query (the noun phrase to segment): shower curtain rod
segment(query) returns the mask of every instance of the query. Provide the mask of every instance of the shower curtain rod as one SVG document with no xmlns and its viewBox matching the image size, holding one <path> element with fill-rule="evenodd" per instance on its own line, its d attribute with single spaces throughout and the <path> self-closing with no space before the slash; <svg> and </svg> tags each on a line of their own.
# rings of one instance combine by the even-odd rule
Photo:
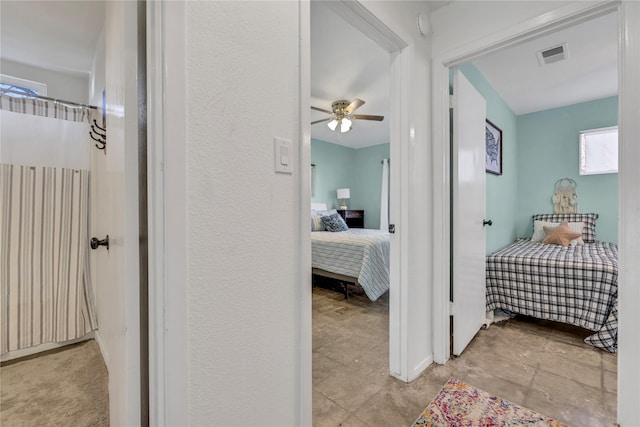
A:
<svg viewBox="0 0 640 427">
<path fill-rule="evenodd" d="M 0 88 L 2 94 L 8 93 L 20 95 L 23 97 L 39 99 L 43 100 L 52 101 L 55 103 L 62 104 L 74 107 L 86 108 L 91 109 L 97 110 L 96 106 L 86 104 L 82 104 L 74 102 L 62 100 L 45 96 L 24 93 L 23 92 L 4 88 Z"/>
</svg>

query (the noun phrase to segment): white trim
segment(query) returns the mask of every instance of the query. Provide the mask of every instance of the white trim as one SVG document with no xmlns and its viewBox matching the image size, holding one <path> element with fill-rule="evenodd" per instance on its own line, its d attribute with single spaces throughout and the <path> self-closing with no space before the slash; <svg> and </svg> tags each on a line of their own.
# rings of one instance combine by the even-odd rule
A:
<svg viewBox="0 0 640 427">
<path fill-rule="evenodd" d="M 583 22 L 605 15 L 615 10 L 620 1 L 617 0 L 605 0 L 589 2 L 577 1 L 492 34 L 472 41 L 466 44 L 442 53 L 434 52 L 434 56 L 439 62 L 449 67 L 466 63 L 485 55 L 556 31 Z"/>
<path fill-rule="evenodd" d="M 149 2 L 147 10 L 148 77 L 148 190 L 149 260 L 149 398 L 150 425 L 158 426 L 181 425 L 188 421 L 188 371 L 187 278 L 186 187 L 186 153 L 185 28 L 185 6 L 183 2 Z M 171 75 L 171 84 L 167 83 Z"/>
<path fill-rule="evenodd" d="M 409 383 L 410 382 L 419 377 L 422 372 L 430 365 L 434 362 L 433 357 L 433 355 L 430 355 L 425 358 L 417 365 L 413 368 L 408 379 Z"/>
<path fill-rule="evenodd" d="M 450 285 L 450 239 L 451 235 L 450 220 L 451 213 L 449 200 L 451 196 L 450 191 L 450 156 L 449 143 L 450 139 L 449 118 L 449 70 L 441 60 L 435 59 L 432 65 L 432 126 L 433 132 L 432 141 L 444 141 L 438 144 L 433 144 L 433 156 L 432 160 L 433 176 L 433 199 L 445 201 L 441 203 L 434 203 L 433 220 L 433 307 L 433 342 L 434 362 L 442 364 L 450 358 L 450 325 L 449 321 Z"/>
<path fill-rule="evenodd" d="M 408 44 L 376 16 L 359 2 L 351 0 L 325 3 L 348 23 L 378 44 L 382 48 L 390 53 L 390 122 L 391 158 L 399 160 L 396 167 L 390 168 L 390 215 L 389 222 L 396 224 L 396 234 L 391 236 L 389 318 L 389 363 L 391 375 L 407 382 L 414 373 L 409 373 L 408 362 L 407 293 L 409 229 L 408 212 L 409 165 L 408 150 L 410 135 L 405 130 L 409 129 L 408 114 L 410 94 L 408 84 L 410 80 L 410 64 Z"/>
<path fill-rule="evenodd" d="M 640 363 L 640 334 L 638 326 L 640 322 L 640 313 L 637 309 L 640 298 L 640 289 L 637 280 L 640 275 L 640 267 L 636 259 L 640 251 L 640 223 L 637 216 L 640 211 L 640 200 L 637 196 L 640 186 L 640 170 L 637 166 L 637 161 L 640 157 L 640 122 L 638 118 L 640 111 L 640 38 L 640 3 L 635 1 L 623 1 L 619 9 L 619 195 L 619 229 L 618 234 L 619 256 L 619 282 L 618 297 L 619 319 L 618 344 L 618 422 L 621 426 L 637 425 L 640 418 Z"/>
<path fill-rule="evenodd" d="M 617 3 L 610 1 L 602 2 L 575 2 L 526 21 L 504 30 L 440 54 L 434 58 L 432 68 L 433 102 L 433 141 L 450 141 L 449 122 L 449 68 L 472 60 L 505 47 L 582 22 L 615 10 Z M 450 261 L 450 210 L 449 203 L 443 203 L 434 210 L 433 239 L 434 264 L 433 271 L 434 295 L 433 305 L 434 321 L 433 335 L 434 339 L 434 360 L 438 363 L 445 363 L 450 357 L 449 337 L 450 333 L 449 315 L 446 310 L 450 299 L 450 278 L 449 273 Z M 450 160 L 449 144 L 434 144 L 433 174 L 434 182 L 434 200 L 450 200 L 449 164 Z"/>
<path fill-rule="evenodd" d="M 311 48 L 310 44 L 311 30 L 310 15 L 310 0 L 299 0 L 300 44 L 299 56 L 300 78 L 299 106 L 300 110 L 300 143 L 299 156 L 300 166 L 299 193 L 301 204 L 299 222 L 299 256 L 298 260 L 300 289 L 299 294 L 300 311 L 299 316 L 300 364 L 299 368 L 300 378 L 299 426 L 312 426 L 312 294 L 311 267 L 311 236 L 309 226 L 311 199 L 311 118 L 309 106 L 311 102 L 310 76 Z"/>
<path fill-rule="evenodd" d="M 164 90 L 163 71 L 163 2 L 149 2 L 147 6 L 147 94 L 148 172 L 148 240 L 149 256 L 148 260 L 149 270 L 148 274 L 149 282 L 148 289 L 149 311 L 149 419 L 151 425 L 164 426 L 166 401 L 165 364 L 164 307 L 165 303 L 163 250 L 164 244 L 164 188 L 162 171 L 164 132 L 162 124 L 164 112 L 163 99 L 161 95 Z"/>
<path fill-rule="evenodd" d="M 356 29 L 363 33 L 387 52 L 394 52 L 402 49 L 408 45 L 379 19 L 361 4 L 357 1 L 351 0 L 342 0 L 338 2 L 326 2 L 326 6 L 332 9 L 339 16 Z"/>
<path fill-rule="evenodd" d="M 403 132 L 410 127 L 408 122 L 409 76 L 410 62 L 407 48 L 392 53 L 390 80 L 390 138 L 392 142 L 390 146 L 390 157 L 399 167 L 390 167 L 390 213 L 389 223 L 395 225 L 395 235 L 391 235 L 390 266 L 389 320 L 389 368 L 392 376 L 407 382 L 413 374 L 409 372 L 408 354 L 408 285 L 407 281 L 409 269 L 408 265 L 409 223 L 408 217 L 409 161 L 409 132 Z"/>
</svg>

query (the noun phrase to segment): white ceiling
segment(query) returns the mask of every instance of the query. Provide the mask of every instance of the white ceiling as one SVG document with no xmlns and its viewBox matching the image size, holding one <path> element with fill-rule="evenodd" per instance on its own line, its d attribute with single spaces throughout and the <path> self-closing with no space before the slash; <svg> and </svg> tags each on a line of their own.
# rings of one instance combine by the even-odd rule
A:
<svg viewBox="0 0 640 427">
<path fill-rule="evenodd" d="M 474 63 L 516 115 L 617 95 L 617 14 L 609 14 L 561 31 L 505 49 L 478 59 Z M 376 44 L 346 22 L 321 2 L 311 2 L 311 100 L 313 106 L 330 110 L 331 102 L 337 99 L 359 98 L 367 102 L 357 112 L 363 114 L 385 115 L 384 122 L 355 121 L 352 130 L 345 134 L 330 131 L 324 122 L 311 127 L 312 138 L 356 148 L 389 142 L 389 54 Z M 540 67 L 536 53 L 560 43 L 567 43 L 568 60 Z M 325 118 L 326 114 L 311 110 L 311 121 Z M 441 2 L 430 7 L 446 7 L 447 2 Z"/>
<path fill-rule="evenodd" d="M 609 14 L 560 32 L 548 35 L 495 53 L 474 61 L 477 67 L 516 114 L 521 114 L 600 98 L 617 94 L 617 14 Z M 334 100 L 360 98 L 366 102 L 356 113 L 386 116 L 382 122 L 355 120 L 351 131 L 346 133 L 331 132 L 324 122 L 311 126 L 311 137 L 356 148 L 389 142 L 389 54 L 337 15 L 324 2 L 311 1 L 311 105 L 329 110 Z M 0 0 L 1 32 L 0 55 L 6 59 L 63 72 L 87 74 L 90 70 L 95 47 L 104 23 L 104 1 L 20 1 Z M 536 52 L 564 42 L 568 45 L 568 60 L 542 67 L 538 64 Z M 311 110 L 311 121 L 325 118 L 327 114 Z M 430 2 L 428 8 L 444 7 L 449 2 Z"/>
<path fill-rule="evenodd" d="M 0 24 L 1 34 L 0 53 L 3 59 L 66 73 L 87 75 L 90 71 L 95 50 L 104 22 L 104 0 L 66 1 L 20 1 L 0 0 Z"/>
<path fill-rule="evenodd" d="M 513 111 L 517 115 L 578 103 L 615 95 L 618 91 L 617 60 L 617 13 L 612 13 L 555 33 L 509 48 L 503 49 L 493 54 L 478 59 L 474 63 Z M 566 42 L 568 54 L 567 60 L 541 66 L 537 58 L 537 52 L 556 46 Z"/>
<path fill-rule="evenodd" d="M 342 98 L 351 101 L 356 98 L 362 99 L 366 103 L 356 110 L 357 114 L 385 115 L 383 122 L 361 120 L 354 120 L 351 131 L 344 133 L 330 130 L 325 122 L 311 125 L 311 137 L 317 139 L 356 148 L 380 144 L 389 142 L 389 74 L 390 58 L 389 53 L 346 22 L 322 2 L 311 1 L 311 105 L 331 111 L 331 103 Z M 311 110 L 311 122 L 328 117 L 326 113 Z"/>
</svg>

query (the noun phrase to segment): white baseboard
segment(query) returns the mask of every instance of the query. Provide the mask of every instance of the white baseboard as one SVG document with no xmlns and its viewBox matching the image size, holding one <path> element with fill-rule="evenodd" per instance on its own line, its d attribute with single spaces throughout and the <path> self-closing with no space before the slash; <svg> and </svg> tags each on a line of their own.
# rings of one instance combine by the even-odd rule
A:
<svg viewBox="0 0 640 427">
<path fill-rule="evenodd" d="M 434 362 L 434 359 L 433 354 L 431 354 L 420 362 L 419 364 L 415 366 L 413 370 L 409 373 L 409 382 L 413 381 L 414 380 L 419 377 L 424 370 Z"/>
</svg>

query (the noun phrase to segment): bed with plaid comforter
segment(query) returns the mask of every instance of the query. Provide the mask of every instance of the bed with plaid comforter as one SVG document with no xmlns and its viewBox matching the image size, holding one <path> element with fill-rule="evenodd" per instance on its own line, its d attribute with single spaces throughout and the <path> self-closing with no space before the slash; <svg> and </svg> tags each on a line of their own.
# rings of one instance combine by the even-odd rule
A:
<svg viewBox="0 0 640 427">
<path fill-rule="evenodd" d="M 585 342 L 612 352 L 617 352 L 617 288 L 618 266 L 617 246 L 612 243 L 601 242 L 587 243 L 582 246 L 563 247 L 521 239 L 487 257 L 486 267 L 487 279 L 487 289 L 486 302 L 487 310 L 502 309 L 516 313 L 543 319 L 571 324 L 597 332 L 586 338 Z"/>
</svg>

